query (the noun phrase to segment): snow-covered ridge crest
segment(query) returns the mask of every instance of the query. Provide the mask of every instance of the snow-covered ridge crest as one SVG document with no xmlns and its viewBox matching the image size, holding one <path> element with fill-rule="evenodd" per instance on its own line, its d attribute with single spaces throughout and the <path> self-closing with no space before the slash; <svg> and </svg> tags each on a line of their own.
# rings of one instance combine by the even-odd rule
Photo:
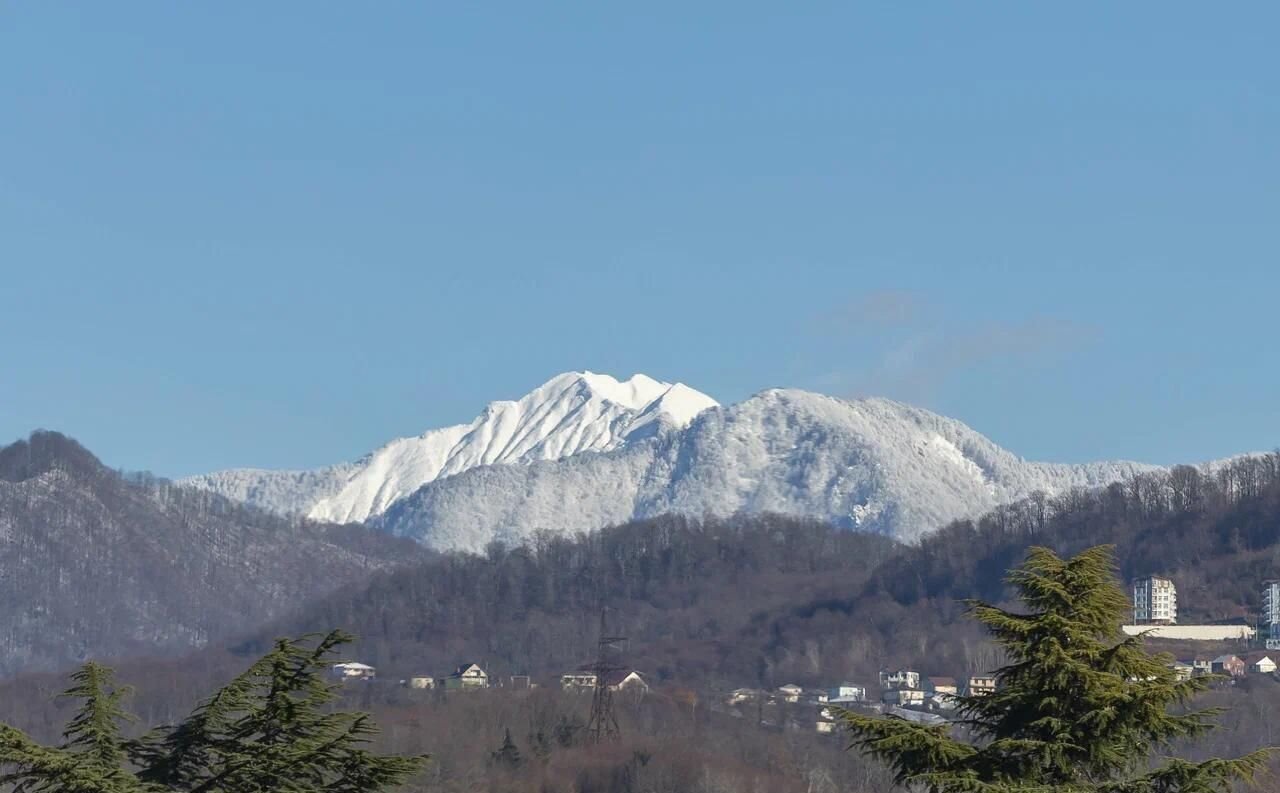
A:
<svg viewBox="0 0 1280 793">
<path fill-rule="evenodd" d="M 373 525 L 439 549 L 481 550 L 494 539 L 517 545 L 540 530 L 576 532 L 668 513 L 693 515 L 773 512 L 816 517 L 848 528 L 880 532 L 911 542 L 955 519 L 975 516 L 1038 491 L 1053 494 L 1075 487 L 1099 487 L 1155 467 L 1124 461 L 1075 465 L 1032 462 L 1010 453 L 961 422 L 886 399 L 845 400 L 797 390 L 772 389 L 733 405 L 704 411 L 684 429 L 629 443 L 605 453 L 574 456 L 525 466 L 482 466 L 427 484 L 374 519 Z"/>
<path fill-rule="evenodd" d="M 640 373 L 622 382 L 610 376 L 586 371 L 558 375 L 517 400 L 491 402 L 472 422 L 431 430 L 419 436 L 394 440 L 356 461 L 310 471 L 231 470 L 193 477 L 182 481 L 275 511 L 306 514 L 311 518 L 334 521 L 362 521 L 382 513 L 392 504 L 430 482 L 480 466 L 522 464 L 565 458 L 586 451 L 610 451 L 632 440 L 684 427 L 701 411 L 718 405 L 712 398 L 682 384 L 661 382 Z"/>
</svg>

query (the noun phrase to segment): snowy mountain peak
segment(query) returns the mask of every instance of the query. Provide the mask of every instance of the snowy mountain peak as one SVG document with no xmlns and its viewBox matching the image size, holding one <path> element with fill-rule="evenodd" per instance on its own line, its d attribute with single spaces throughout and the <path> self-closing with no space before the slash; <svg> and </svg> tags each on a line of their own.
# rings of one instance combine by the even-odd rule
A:
<svg viewBox="0 0 1280 793">
<path fill-rule="evenodd" d="M 516 400 L 494 401 L 469 423 L 430 430 L 417 437 L 396 439 L 356 461 L 313 471 L 297 472 L 250 470 L 225 471 L 191 478 L 186 482 L 277 511 L 300 512 L 312 518 L 335 521 L 361 521 L 377 515 L 424 484 L 480 466 L 518 464 L 560 459 L 585 451 L 609 451 L 631 440 L 686 426 L 701 411 L 717 405 L 710 397 L 686 386 L 659 381 L 639 373 L 622 382 L 608 375 L 584 371 L 557 375 Z"/>
<path fill-rule="evenodd" d="M 1040 490 L 1051 494 L 1075 487 L 1097 487 L 1151 467 L 1125 462 L 1064 465 L 1024 461 L 958 421 L 887 399 L 846 400 L 798 390 L 770 389 L 741 402 L 703 412 L 685 428 L 645 442 L 628 443 L 608 452 L 518 466 L 483 466 L 428 484 L 378 516 L 373 523 L 392 533 L 414 538 L 436 548 L 480 550 L 493 539 L 517 544 L 544 527 L 574 532 L 667 513 L 698 515 L 767 512 L 812 516 L 844 526 L 913 540 L 957 518 L 970 517 Z"/>
<path fill-rule="evenodd" d="M 540 529 L 588 530 L 635 518 L 670 513 L 701 515 L 767 511 L 817 517 L 840 525 L 913 540 L 955 519 L 972 516 L 1030 494 L 1104 485 L 1151 468 L 1128 461 L 1067 465 L 1026 461 L 1002 448 L 963 423 L 910 405 L 882 398 L 849 400 L 793 389 L 771 389 L 724 408 L 694 389 L 637 375 L 625 381 L 590 372 L 569 372 L 552 378 L 517 400 L 492 403 L 471 422 L 393 441 L 359 461 L 308 472 L 231 471 L 197 478 L 194 483 L 268 508 L 337 521 L 368 520 L 374 525 L 440 549 L 483 549 L 493 538 L 516 544 Z"/>
</svg>

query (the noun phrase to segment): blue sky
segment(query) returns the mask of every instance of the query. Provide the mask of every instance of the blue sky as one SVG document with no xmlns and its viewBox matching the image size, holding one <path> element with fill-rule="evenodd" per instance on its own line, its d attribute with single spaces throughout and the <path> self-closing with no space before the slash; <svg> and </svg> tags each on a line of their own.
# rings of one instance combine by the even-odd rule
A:
<svg viewBox="0 0 1280 793">
<path fill-rule="evenodd" d="M 841 4 L 564 4 L 158 3 L 2 3 L 0 22 L 0 440 L 16 439 L 37 426 L 68 431 L 113 465 L 174 476 L 235 465 L 311 466 L 353 457 L 392 437 L 471 418 L 488 399 L 515 397 L 559 371 L 581 369 L 682 380 L 728 402 L 773 385 L 897 397 L 958 417 L 1025 457 L 1070 461 L 1116 457 L 1175 463 L 1276 446 L 1280 439 L 1280 374 L 1274 342 L 1280 281 L 1280 84 L 1273 43 L 1280 16 L 1275 4 Z"/>
</svg>

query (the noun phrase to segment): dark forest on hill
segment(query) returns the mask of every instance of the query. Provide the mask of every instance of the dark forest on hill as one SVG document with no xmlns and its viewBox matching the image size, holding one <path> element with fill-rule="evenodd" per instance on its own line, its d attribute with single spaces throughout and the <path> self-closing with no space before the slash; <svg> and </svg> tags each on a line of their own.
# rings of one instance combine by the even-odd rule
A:
<svg viewBox="0 0 1280 793">
<path fill-rule="evenodd" d="M 839 531 L 820 523 L 775 516 L 695 520 L 675 516 L 627 524 L 575 539 L 544 534 L 526 548 L 491 547 L 485 555 L 441 555 L 336 592 L 248 637 L 177 660 L 135 660 L 121 664 L 122 679 L 140 685 L 134 708 L 147 723 L 164 722 L 242 665 L 274 636 L 340 627 L 360 635 L 349 656 L 379 666 L 379 682 L 347 692 L 352 705 L 373 710 L 388 728 L 381 745 L 399 751 L 435 752 L 433 789 L 458 790 L 889 790 L 881 770 L 843 752 L 841 740 L 815 735 L 804 712 L 757 724 L 759 714 L 729 712 L 719 704 L 726 689 L 795 683 L 808 687 L 845 679 L 874 684 L 877 670 L 894 664 L 955 677 L 990 668 L 1000 660 L 979 628 L 965 618 L 964 597 L 1007 600 L 1003 577 L 1033 543 L 1067 554 L 1100 543 L 1115 544 L 1122 579 L 1158 572 L 1176 580 L 1183 622 L 1239 618 L 1257 613 L 1261 582 L 1280 571 L 1280 455 L 1234 460 L 1211 472 L 1188 468 L 1143 476 L 1102 490 L 1033 498 L 945 528 L 916 546 L 899 546 L 883 538 Z M 536 724 L 585 717 L 585 703 L 554 691 L 555 677 L 591 658 L 602 604 L 616 630 L 630 637 L 626 659 L 653 681 L 653 695 L 625 706 L 625 742 L 605 756 L 570 744 L 547 751 Z M 1275 741 L 1270 715 L 1280 703 L 1280 681 L 1258 674 L 1210 695 L 1225 708 L 1224 729 L 1190 752 L 1239 753 Z M 544 690 L 525 695 L 497 689 L 472 697 L 416 696 L 394 684 L 401 675 L 446 673 L 463 660 L 483 663 L 495 679 L 530 673 Z M 48 737 L 65 716 L 51 698 L 64 685 L 61 677 L 47 673 L 15 680 L 0 688 L 0 718 Z M 523 757 L 546 754 L 516 777 L 490 760 L 508 729 Z"/>
<path fill-rule="evenodd" d="M 880 667 L 909 664 L 924 673 L 955 676 L 983 670 L 997 662 L 980 632 L 965 619 L 964 598 L 1001 600 L 1008 596 L 1002 578 L 1032 544 L 1044 544 L 1065 555 L 1095 544 L 1115 544 L 1122 580 L 1153 573 L 1172 577 L 1178 585 L 1181 621 L 1189 623 L 1257 617 L 1263 580 L 1280 575 L 1280 454 L 1238 459 L 1209 472 L 1187 467 L 1145 475 L 1100 490 L 1026 499 L 971 521 L 956 522 L 912 547 L 878 537 L 840 531 L 821 523 L 770 515 L 698 520 L 670 516 L 615 527 L 577 539 L 544 535 L 525 548 L 491 547 L 486 556 L 450 555 L 377 576 L 369 585 L 337 593 L 266 630 L 243 646 L 253 650 L 275 634 L 340 627 L 358 634 L 361 658 L 399 674 L 432 674 L 467 659 L 488 663 L 496 674 L 558 675 L 589 658 L 601 606 L 608 606 L 613 623 L 630 638 L 631 662 L 658 680 L 708 687 L 811 685 L 840 678 L 873 682 Z"/>
</svg>

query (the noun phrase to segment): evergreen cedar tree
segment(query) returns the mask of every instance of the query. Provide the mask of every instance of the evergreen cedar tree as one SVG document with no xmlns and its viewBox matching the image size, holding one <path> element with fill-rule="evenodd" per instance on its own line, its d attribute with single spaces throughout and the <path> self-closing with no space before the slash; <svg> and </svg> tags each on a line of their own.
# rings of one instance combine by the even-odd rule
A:
<svg viewBox="0 0 1280 793">
<path fill-rule="evenodd" d="M 1205 677 L 1179 681 L 1166 654 L 1150 655 L 1142 648 L 1142 637 L 1125 637 L 1120 629 L 1129 603 L 1115 580 L 1112 546 L 1097 546 L 1065 561 L 1044 547 L 1031 547 L 1024 565 L 1007 576 L 1028 612 L 1016 614 L 979 601 L 968 601 L 973 616 L 987 628 L 1012 662 L 996 672 L 997 688 L 991 695 L 958 697 L 959 724 L 975 737 L 974 744 L 956 739 L 947 726 L 928 726 L 893 718 L 870 717 L 841 709 L 837 717 L 854 738 L 853 745 L 890 764 L 899 783 L 936 793 L 1226 793 L 1239 781 L 1250 781 L 1264 768 L 1269 748 L 1232 760 L 1214 759 L 1199 763 L 1168 757 L 1153 766 L 1152 753 L 1176 740 L 1194 738 L 1210 729 L 1216 709 L 1190 710 L 1181 707 L 1210 684 Z"/>
<path fill-rule="evenodd" d="M 120 727 L 131 719 L 122 706 L 129 689 L 114 685 L 111 670 L 92 662 L 73 675 L 73 686 L 63 696 L 81 701 L 79 711 L 67 726 L 61 746 L 43 747 L 12 726 L 0 725 L 0 785 L 19 793 L 150 793 L 154 791 L 189 791 L 193 793 L 317 793 L 357 793 L 391 790 L 420 770 L 427 758 L 378 755 L 365 748 L 376 730 L 367 714 L 330 710 L 338 685 L 325 681 L 336 649 L 352 638 L 339 631 L 324 636 L 277 640 L 272 650 L 198 707 L 180 724 L 158 728 L 138 739 L 125 740 Z"/>
</svg>

